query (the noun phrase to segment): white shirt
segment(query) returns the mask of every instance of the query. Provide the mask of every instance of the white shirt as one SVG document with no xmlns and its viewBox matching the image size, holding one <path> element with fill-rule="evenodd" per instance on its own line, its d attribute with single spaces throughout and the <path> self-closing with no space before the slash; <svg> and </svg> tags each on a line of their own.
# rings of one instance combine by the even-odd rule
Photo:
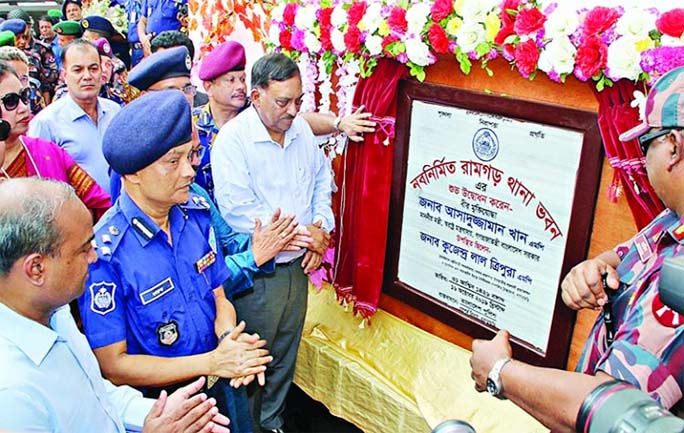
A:
<svg viewBox="0 0 684 433">
<path fill-rule="evenodd" d="M 295 118 L 291 127 L 286 131 L 283 146 L 272 140 L 254 107 L 249 107 L 222 127 L 216 138 L 211 151 L 212 172 L 215 186 L 215 197 L 222 215 L 230 226 L 238 232 L 249 233 L 253 232 L 255 219 L 259 217 L 264 225 L 269 224 L 274 211 L 280 207 L 282 215 L 295 214 L 300 225 L 310 224 L 320 220 L 325 230 L 329 232 L 334 228 L 334 218 L 331 207 L 332 174 L 327 160 L 317 144 L 314 136 L 307 122 L 299 116 Z M 304 253 L 300 252 L 281 252 L 276 259 L 279 263 L 290 261 Z"/>
<path fill-rule="evenodd" d="M 141 431 L 143 422 L 154 401 L 142 397 L 141 393 L 127 386 L 117 387 L 102 378 L 98 363 L 85 338 L 79 331 L 72 317 L 68 305 L 59 309 L 51 316 L 48 328 L 17 313 L 0 303 L 0 429 L 25 432 L 83 433 L 122 433 L 126 431 Z"/>
</svg>

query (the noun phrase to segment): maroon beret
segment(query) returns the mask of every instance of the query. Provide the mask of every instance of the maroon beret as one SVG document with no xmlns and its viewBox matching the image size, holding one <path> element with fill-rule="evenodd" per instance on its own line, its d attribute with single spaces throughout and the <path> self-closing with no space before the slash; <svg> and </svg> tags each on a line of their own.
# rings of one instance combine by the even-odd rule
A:
<svg viewBox="0 0 684 433">
<path fill-rule="evenodd" d="M 230 71 L 244 70 L 246 61 L 244 48 L 240 43 L 232 41 L 227 41 L 218 46 L 205 56 L 202 62 L 199 73 L 199 78 L 204 81 L 210 81 Z"/>
<path fill-rule="evenodd" d="M 103 55 L 111 58 L 112 56 L 112 50 L 110 45 L 106 38 L 100 38 L 96 40 L 95 39 L 94 44 L 97 48 L 100 55 Z"/>
</svg>

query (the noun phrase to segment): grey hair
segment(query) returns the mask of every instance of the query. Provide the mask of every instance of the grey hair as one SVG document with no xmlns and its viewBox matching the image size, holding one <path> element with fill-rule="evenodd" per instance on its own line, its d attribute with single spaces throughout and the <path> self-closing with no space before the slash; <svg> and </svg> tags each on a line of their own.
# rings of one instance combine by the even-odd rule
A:
<svg viewBox="0 0 684 433">
<path fill-rule="evenodd" d="M 71 200 L 79 200 L 71 186 L 62 182 L 32 178 L 12 179 L 0 183 L 0 196 L 5 201 L 0 208 L 0 277 L 7 275 L 15 263 L 23 257 L 35 253 L 47 256 L 55 256 L 63 241 L 56 219 L 65 203 Z M 18 189 L 21 193 L 7 192 Z M 12 199 L 6 199 L 11 193 Z"/>
<path fill-rule="evenodd" d="M 28 59 L 26 55 L 19 49 L 13 46 L 4 46 L 0 48 L 0 60 L 7 61 L 20 61 L 28 65 Z"/>
<path fill-rule="evenodd" d="M 272 53 L 264 56 L 257 60 L 252 67 L 251 76 L 251 88 L 255 89 L 259 88 L 266 89 L 272 81 L 285 81 L 300 74 L 299 68 L 293 60 L 281 53 Z"/>
</svg>

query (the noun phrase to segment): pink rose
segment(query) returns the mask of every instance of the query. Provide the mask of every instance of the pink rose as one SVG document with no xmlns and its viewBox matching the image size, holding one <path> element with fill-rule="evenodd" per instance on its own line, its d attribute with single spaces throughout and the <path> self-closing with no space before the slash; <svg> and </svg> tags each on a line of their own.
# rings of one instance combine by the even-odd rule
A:
<svg viewBox="0 0 684 433">
<path fill-rule="evenodd" d="M 519 11 L 519 12 L 515 19 L 514 28 L 515 33 L 519 35 L 527 35 L 538 31 L 543 28 L 546 18 L 538 8 L 526 8 Z"/>
<path fill-rule="evenodd" d="M 523 77 L 527 78 L 535 71 L 540 54 L 538 48 L 533 40 L 528 40 L 519 44 L 515 48 L 514 57 L 516 66 Z"/>
</svg>

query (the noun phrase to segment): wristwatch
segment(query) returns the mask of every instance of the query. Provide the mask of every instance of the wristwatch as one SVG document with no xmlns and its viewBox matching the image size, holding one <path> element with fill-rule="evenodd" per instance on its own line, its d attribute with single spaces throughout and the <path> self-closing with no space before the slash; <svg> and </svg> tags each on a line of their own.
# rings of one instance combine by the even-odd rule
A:
<svg viewBox="0 0 684 433">
<path fill-rule="evenodd" d="M 505 399 L 505 396 L 503 394 L 503 388 L 500 375 L 503 368 L 506 364 L 512 360 L 511 358 L 504 358 L 497 361 L 489 372 L 486 384 L 487 391 L 492 395 L 500 399 Z"/>
</svg>

